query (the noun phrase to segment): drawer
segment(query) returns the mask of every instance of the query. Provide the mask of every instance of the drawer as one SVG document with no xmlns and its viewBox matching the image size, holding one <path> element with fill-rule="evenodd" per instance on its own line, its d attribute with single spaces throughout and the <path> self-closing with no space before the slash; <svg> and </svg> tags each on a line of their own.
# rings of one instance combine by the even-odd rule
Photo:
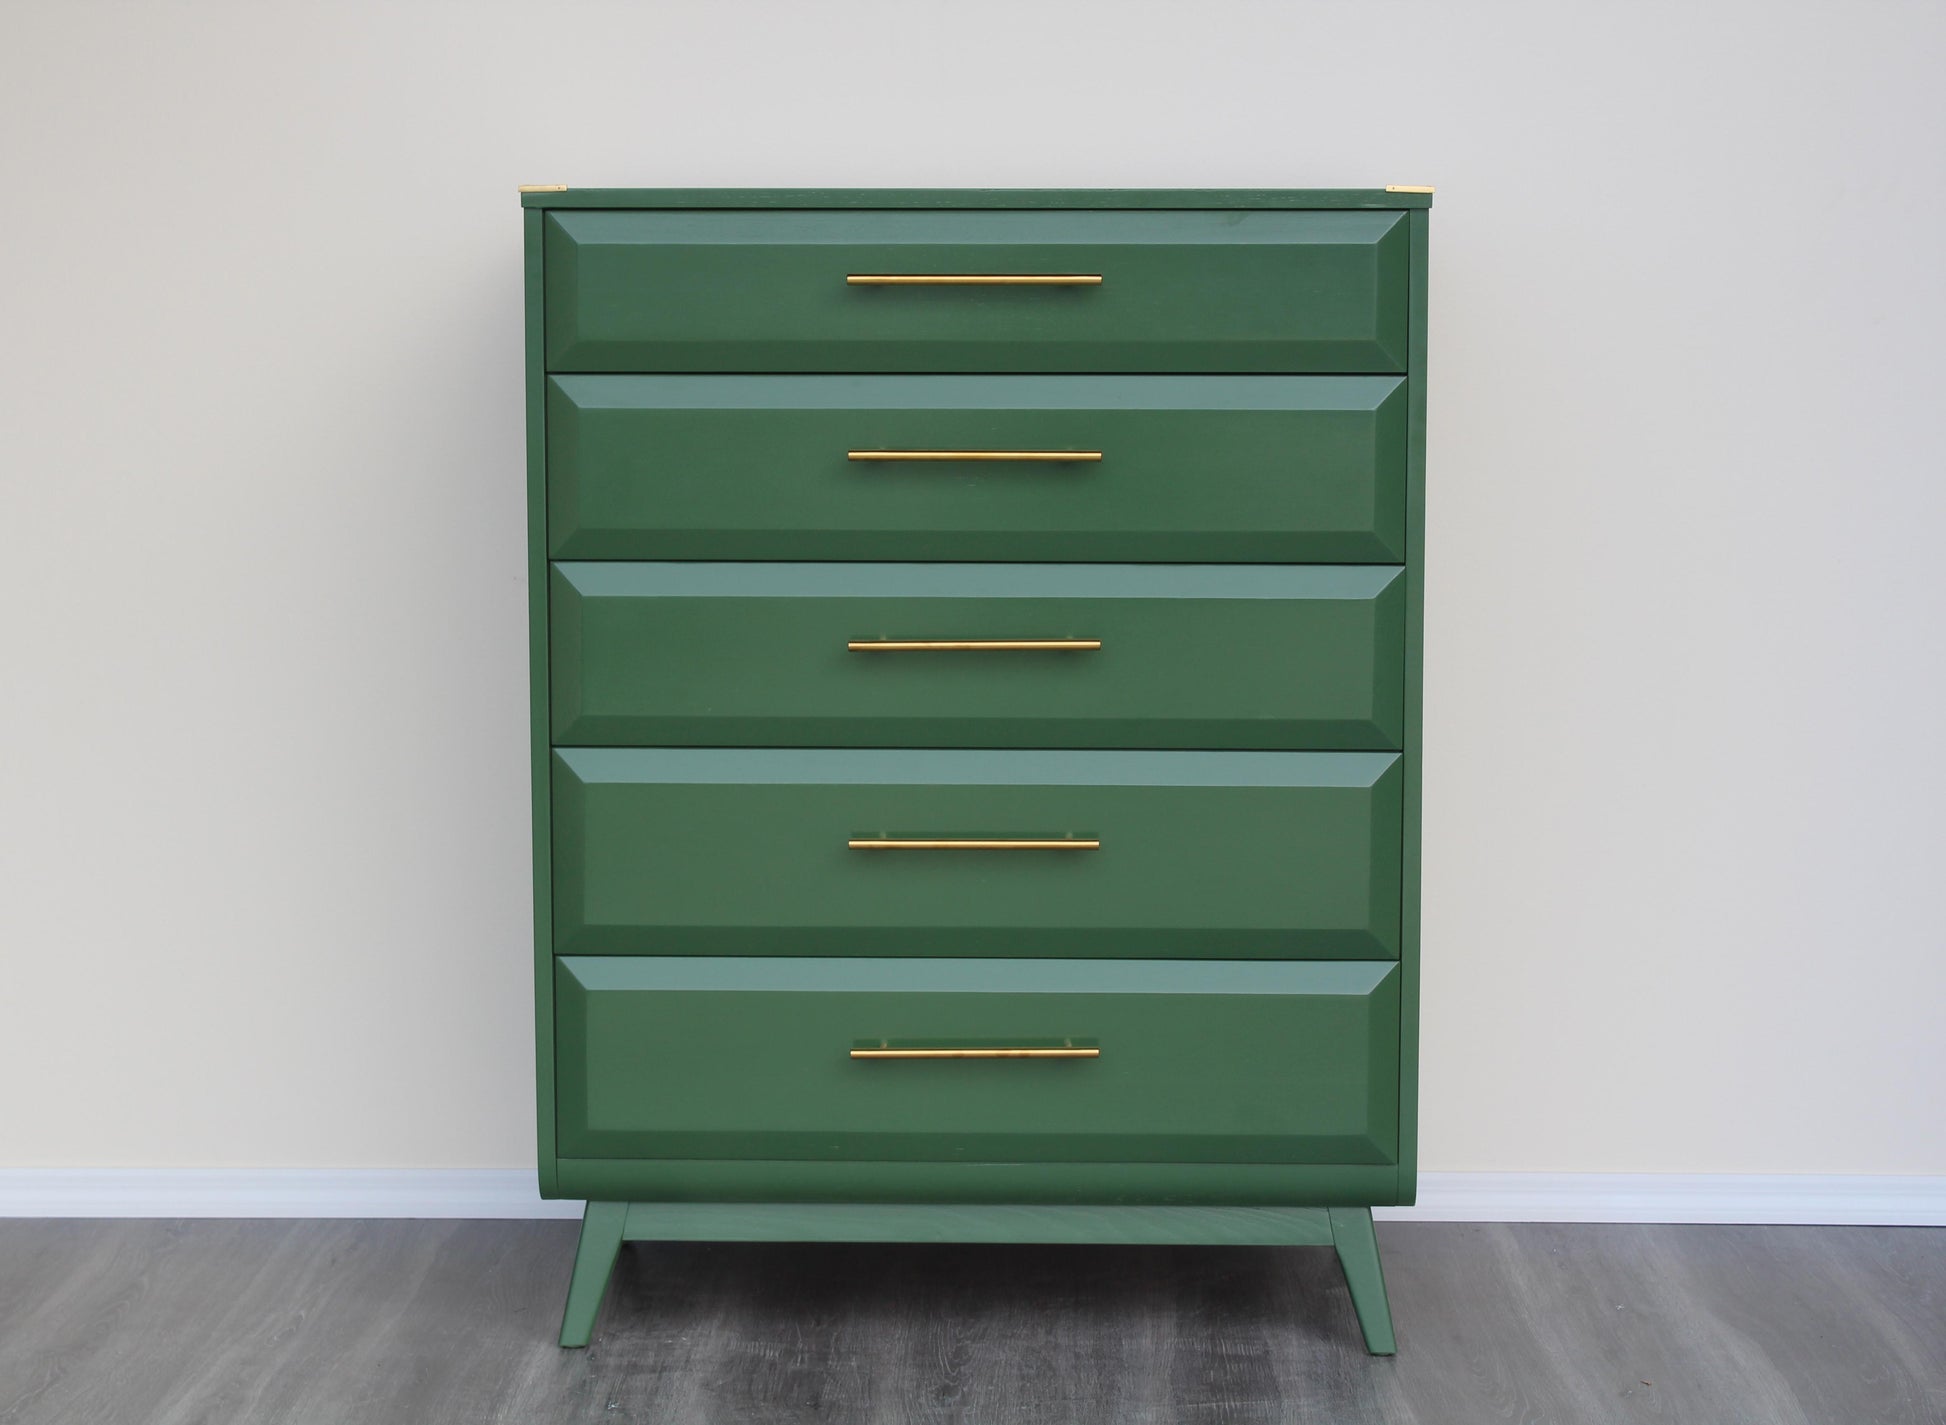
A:
<svg viewBox="0 0 1946 1425">
<path fill-rule="evenodd" d="M 1404 560 L 1405 382 L 1396 376 L 822 376 L 561 375 L 547 382 L 548 543 L 556 559 L 993 560 L 1390 563 Z"/>
<path fill-rule="evenodd" d="M 1403 735 L 1404 576 L 1396 566 L 1260 566 L 572 563 L 554 566 L 550 585 L 552 736 L 560 744 L 1319 749 L 1398 749 Z"/>
<path fill-rule="evenodd" d="M 1399 947 L 1402 823 L 1400 758 L 1391 753 L 604 748 L 553 751 L 554 949 L 565 954 L 990 956 L 1395 959 Z"/>
<path fill-rule="evenodd" d="M 854 372 L 1403 372 L 1407 361 L 1409 227 L 1404 213 L 1379 211 L 590 211 L 550 211 L 545 220 L 545 357 L 548 371 Z M 858 283 L 849 279 L 881 277 L 1100 278 L 1088 283 Z"/>
<path fill-rule="evenodd" d="M 556 1061 L 558 1149 L 564 1158 L 1385 1164 L 1398 1158 L 1399 968 L 1387 963 L 835 959 L 567 957 L 556 962 Z M 853 1057 L 853 1051 L 958 1053 L 1020 1049 L 1092 1049 L 1098 1057 Z"/>
</svg>

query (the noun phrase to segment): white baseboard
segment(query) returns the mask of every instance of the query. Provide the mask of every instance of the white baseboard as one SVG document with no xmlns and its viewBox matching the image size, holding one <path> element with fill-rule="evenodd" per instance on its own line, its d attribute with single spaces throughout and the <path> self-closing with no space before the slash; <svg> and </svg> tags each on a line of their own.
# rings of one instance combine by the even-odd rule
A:
<svg viewBox="0 0 1946 1425">
<path fill-rule="evenodd" d="M 131 1218 L 541 1218 L 581 1216 L 580 1202 L 541 1200 L 533 1170 L 251 1169 L 0 1169 L 0 1217 Z"/>
<path fill-rule="evenodd" d="M 1420 1173 L 1418 1200 L 1414 1207 L 1376 1209 L 1379 1220 L 1475 1222 L 1678 1223 L 1946 1226 L 1946 1176 L 1882 1176 L 1709 1174 Z"/>
<path fill-rule="evenodd" d="M 0 1169 L 0 1218 L 560 1218 L 580 1216 L 579 1202 L 540 1200 L 532 1170 L 242 1169 Z M 1380 1220 L 1467 1222 L 1715 1223 L 1946 1226 L 1946 1177 L 1894 1176 L 1477 1173 L 1423 1173 L 1416 1207 L 1378 1209 Z"/>
</svg>

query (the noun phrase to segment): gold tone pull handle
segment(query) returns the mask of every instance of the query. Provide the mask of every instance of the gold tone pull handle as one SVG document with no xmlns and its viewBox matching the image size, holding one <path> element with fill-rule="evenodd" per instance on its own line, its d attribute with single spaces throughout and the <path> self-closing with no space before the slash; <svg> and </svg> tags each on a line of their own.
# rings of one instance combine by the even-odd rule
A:
<svg viewBox="0 0 1946 1425">
<path fill-rule="evenodd" d="M 1104 279 L 1100 274 L 849 274 L 846 278 L 847 285 L 886 286 L 917 285 L 938 286 L 999 285 L 1014 286 L 1100 286 Z"/>
<path fill-rule="evenodd" d="M 1101 451 L 1019 450 L 852 450 L 847 452 L 847 459 L 854 462 L 1018 462 L 1053 463 L 1099 462 L 1104 458 Z"/>
<path fill-rule="evenodd" d="M 997 1046 L 991 1047 L 946 1045 L 938 1047 L 910 1046 L 895 1047 L 888 1041 L 860 1041 L 851 1048 L 849 1057 L 856 1060 L 1022 1059 L 1096 1059 L 1102 1055 L 1098 1045 L 1069 1042 L 1056 1046 Z"/>
<path fill-rule="evenodd" d="M 883 652 L 1091 651 L 1103 647 L 1100 639 L 990 639 L 986 640 L 880 640 L 847 642 L 848 651 Z"/>
<path fill-rule="evenodd" d="M 1078 851 L 1100 849 L 1100 839 L 1076 838 L 854 838 L 847 841 L 848 849 L 865 850 L 1026 850 Z"/>
</svg>

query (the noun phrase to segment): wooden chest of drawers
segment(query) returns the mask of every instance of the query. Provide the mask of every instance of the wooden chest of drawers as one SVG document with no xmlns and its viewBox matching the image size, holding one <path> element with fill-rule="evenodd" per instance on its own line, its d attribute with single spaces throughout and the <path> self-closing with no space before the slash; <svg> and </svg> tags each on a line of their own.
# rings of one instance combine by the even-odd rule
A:
<svg viewBox="0 0 1946 1425">
<path fill-rule="evenodd" d="M 539 1166 L 542 1195 L 588 1199 L 561 1342 L 586 1344 L 619 1244 L 645 1238 L 1335 1244 L 1372 1351 L 1394 1348 L 1369 1208 L 1412 1201 L 1415 1180 L 1421 575 L 1427 189 L 1215 192 L 525 192 Z"/>
</svg>

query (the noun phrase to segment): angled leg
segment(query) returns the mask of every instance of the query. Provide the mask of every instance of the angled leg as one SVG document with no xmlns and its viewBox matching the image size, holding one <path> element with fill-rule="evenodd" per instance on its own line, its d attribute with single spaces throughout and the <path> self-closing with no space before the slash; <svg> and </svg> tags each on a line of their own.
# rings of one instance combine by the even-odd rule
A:
<svg viewBox="0 0 1946 1425">
<path fill-rule="evenodd" d="M 1391 1355 L 1397 1351 L 1387 1294 L 1370 1210 L 1366 1208 L 1330 1208 L 1328 1213 L 1334 1242 L 1370 1354 Z"/>
<path fill-rule="evenodd" d="M 586 1347 L 622 1241 L 628 1203 L 588 1201 L 586 1208 L 562 1322 L 560 1341 L 562 1347 Z"/>
</svg>

